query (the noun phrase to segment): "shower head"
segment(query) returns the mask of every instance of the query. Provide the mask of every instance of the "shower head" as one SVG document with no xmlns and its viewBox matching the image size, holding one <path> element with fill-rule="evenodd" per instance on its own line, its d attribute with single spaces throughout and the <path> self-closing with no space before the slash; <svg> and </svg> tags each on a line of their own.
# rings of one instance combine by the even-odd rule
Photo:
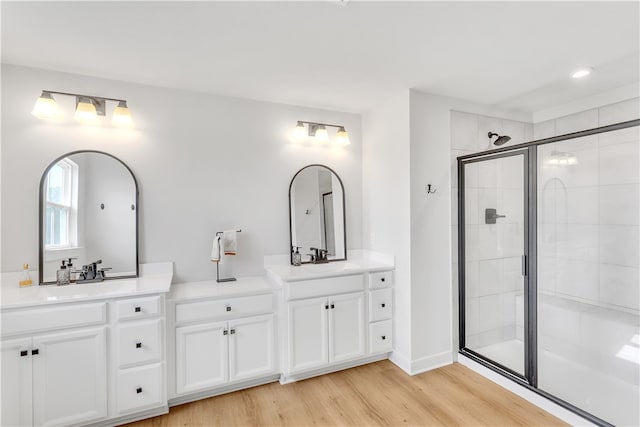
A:
<svg viewBox="0 0 640 427">
<path fill-rule="evenodd" d="M 500 146 L 510 141 L 512 137 L 505 135 L 501 136 L 496 133 L 490 132 L 489 131 L 488 136 L 490 139 L 495 136 L 499 137 L 492 143 L 496 146 Z"/>
</svg>

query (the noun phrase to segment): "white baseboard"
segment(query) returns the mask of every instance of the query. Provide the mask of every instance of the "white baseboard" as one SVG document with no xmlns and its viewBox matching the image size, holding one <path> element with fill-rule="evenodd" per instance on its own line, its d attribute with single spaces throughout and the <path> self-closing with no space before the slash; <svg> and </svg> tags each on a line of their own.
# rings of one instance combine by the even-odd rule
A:
<svg viewBox="0 0 640 427">
<path fill-rule="evenodd" d="M 277 382 L 280 376 L 279 374 L 273 374 L 262 377 L 254 379 L 231 384 L 219 387 L 215 387 L 207 390 L 181 395 L 170 399 L 168 403 L 170 407 L 207 398 L 229 393 L 240 390 L 270 383 Z"/>
<path fill-rule="evenodd" d="M 351 368 L 378 361 L 388 359 L 389 357 L 389 353 L 383 353 L 363 358 L 357 359 L 350 361 L 329 365 L 322 368 L 314 369 L 286 375 L 282 374 L 280 378 L 280 383 L 284 385 L 290 383 L 305 379 L 338 371 Z"/>
<path fill-rule="evenodd" d="M 476 362 L 462 354 L 458 354 L 458 362 L 513 393 L 521 397 L 536 406 L 546 411 L 569 424 L 573 426 L 596 426 L 590 422 L 548 399 L 532 391 L 488 368 Z"/>
<path fill-rule="evenodd" d="M 453 363 L 451 351 L 444 352 L 414 360 L 409 359 L 394 350 L 389 358 L 392 362 L 409 375 L 416 375 L 431 370 Z"/>
</svg>

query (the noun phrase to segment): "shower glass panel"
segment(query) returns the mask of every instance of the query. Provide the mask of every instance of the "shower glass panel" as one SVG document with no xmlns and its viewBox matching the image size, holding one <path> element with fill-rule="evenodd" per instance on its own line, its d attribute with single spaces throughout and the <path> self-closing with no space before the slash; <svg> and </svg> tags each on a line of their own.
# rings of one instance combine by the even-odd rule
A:
<svg viewBox="0 0 640 427">
<path fill-rule="evenodd" d="M 615 425 L 640 425 L 639 403 L 640 355 L 640 282 L 639 275 L 640 255 L 639 221 L 640 179 L 640 134 L 638 126 L 629 128 L 537 146 L 537 183 L 538 309 L 537 324 L 538 388 Z"/>
<path fill-rule="evenodd" d="M 526 246 L 526 196 L 527 180 L 526 169 L 527 155 L 526 150 L 476 159 L 464 164 L 464 234 L 465 238 L 464 315 L 464 347 L 482 357 L 498 364 L 519 377 L 525 377 L 525 347 L 523 337 L 525 321 L 523 300 L 524 294 L 523 259 Z"/>
</svg>

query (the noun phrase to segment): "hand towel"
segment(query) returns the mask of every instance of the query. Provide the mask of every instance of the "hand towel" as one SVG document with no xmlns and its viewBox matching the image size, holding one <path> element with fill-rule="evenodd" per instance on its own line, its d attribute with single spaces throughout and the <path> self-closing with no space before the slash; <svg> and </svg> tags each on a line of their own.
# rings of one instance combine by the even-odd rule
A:
<svg viewBox="0 0 640 427">
<path fill-rule="evenodd" d="M 237 255 L 237 232 L 234 230 L 228 230 L 223 232 L 222 245 L 224 255 Z"/>
<path fill-rule="evenodd" d="M 221 261 L 221 236 L 217 235 L 213 238 L 213 243 L 211 255 L 211 261 L 216 263 Z"/>
</svg>

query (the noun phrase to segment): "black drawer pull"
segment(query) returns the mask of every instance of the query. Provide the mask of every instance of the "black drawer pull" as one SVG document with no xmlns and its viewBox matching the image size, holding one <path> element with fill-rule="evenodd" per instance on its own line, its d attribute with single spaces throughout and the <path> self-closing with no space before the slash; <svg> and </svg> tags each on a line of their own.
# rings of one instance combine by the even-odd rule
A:
<svg viewBox="0 0 640 427">
<path fill-rule="evenodd" d="M 381 280 L 381 282 L 385 282 L 385 277 L 383 277 L 379 280 Z"/>
<path fill-rule="evenodd" d="M 384 308 L 386 307 L 386 304 L 385 303 L 381 303 L 381 307 Z"/>
<path fill-rule="evenodd" d="M 230 332 L 230 334 L 235 334 L 236 332 L 236 330 L 235 329 L 231 329 Z"/>
<path fill-rule="evenodd" d="M 229 312 L 231 311 L 231 306 L 229 305 L 226 306 L 226 311 Z"/>
<path fill-rule="evenodd" d="M 331 304 L 330 308 L 333 309 L 335 308 L 335 305 L 333 304 Z"/>
<path fill-rule="evenodd" d="M 38 355 L 39 353 L 39 349 L 33 349 L 31 352 L 32 355 Z"/>
<path fill-rule="evenodd" d="M 228 330 L 224 329 L 226 330 L 223 330 L 223 335 L 228 335 Z"/>
<path fill-rule="evenodd" d="M 386 336 L 384 335 L 380 337 L 383 339 L 381 340 L 386 340 Z"/>
<path fill-rule="evenodd" d="M 134 309 L 135 312 L 141 312 L 141 308 L 140 306 L 136 306 Z"/>
<path fill-rule="evenodd" d="M 21 350 L 20 352 L 20 356 L 23 357 L 28 355 L 28 350 Z"/>
<path fill-rule="evenodd" d="M 142 347 L 142 343 L 141 342 L 137 342 L 135 346 L 135 347 L 139 349 L 140 348 Z"/>
<path fill-rule="evenodd" d="M 136 393 L 138 394 L 142 393 L 142 389 L 143 388 L 139 387 L 136 389 Z"/>
<path fill-rule="evenodd" d="M 329 305 L 325 305 L 325 310 L 328 310 L 329 309 Z"/>
</svg>

